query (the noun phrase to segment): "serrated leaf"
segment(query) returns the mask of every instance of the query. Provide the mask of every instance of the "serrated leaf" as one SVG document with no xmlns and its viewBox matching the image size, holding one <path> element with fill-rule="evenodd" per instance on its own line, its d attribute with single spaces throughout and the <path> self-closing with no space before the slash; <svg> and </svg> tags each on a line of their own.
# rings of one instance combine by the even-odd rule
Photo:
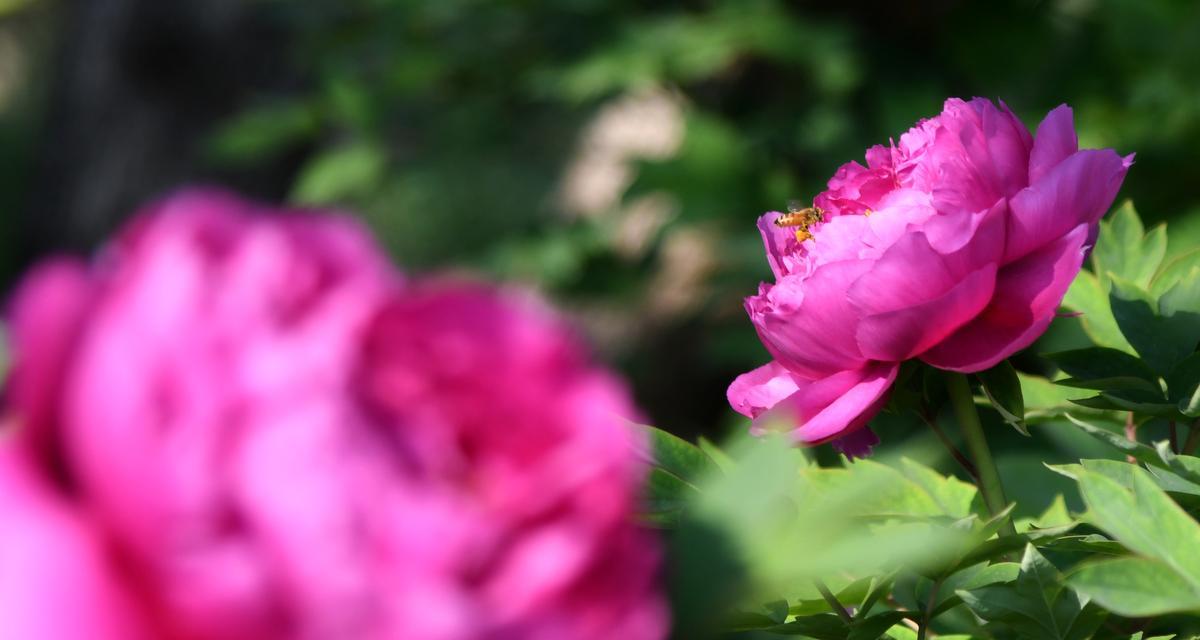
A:
<svg viewBox="0 0 1200 640">
<path fill-rule="evenodd" d="M 1122 377 L 1100 378 L 1087 380 L 1075 378 L 1067 378 L 1055 380 L 1055 384 L 1073 388 L 1101 391 L 1116 393 L 1124 392 L 1161 394 L 1161 389 L 1141 378 L 1130 376 L 1120 376 Z"/>
<path fill-rule="evenodd" d="M 1157 561 L 1134 557 L 1127 557 L 1087 564 L 1074 571 L 1068 578 L 1069 585 L 1077 591 L 1116 613 L 1128 617 L 1148 617 L 1167 613 L 1200 611 L 1200 592 L 1194 584 L 1183 578 L 1169 567 Z"/>
<path fill-rule="evenodd" d="M 935 616 L 945 612 L 962 603 L 961 598 L 957 595 L 957 591 L 962 590 L 970 591 L 987 586 L 1011 582 L 1017 579 L 1020 569 L 1020 564 L 1013 562 L 1001 562 L 992 564 L 982 563 L 972 565 L 953 574 L 944 580 L 939 590 L 937 603 L 933 611 Z"/>
<path fill-rule="evenodd" d="M 829 613 L 797 618 L 785 624 L 768 627 L 761 630 L 769 633 L 781 635 L 794 635 L 805 636 L 819 640 L 846 640 L 850 631 L 849 626 L 835 614 Z"/>
<path fill-rule="evenodd" d="M 990 586 L 972 590 L 960 590 L 956 593 L 976 615 L 989 622 L 1001 623 L 1025 638 L 1062 640 L 1087 638 L 1099 625 L 1101 619 L 1073 592 L 1063 588 L 1062 575 L 1031 545 L 1027 545 L 1017 578 L 1012 584 Z"/>
<path fill-rule="evenodd" d="M 1098 239 L 1092 255 L 1097 274 L 1114 273 L 1118 276 L 1142 286 L 1147 286 L 1157 271 L 1166 253 L 1167 239 L 1165 225 L 1159 225 L 1147 233 L 1131 201 L 1127 200 L 1120 205 L 1107 220 L 1101 221 Z"/>
<path fill-rule="evenodd" d="M 645 425 L 643 429 L 650 441 L 653 464 L 690 485 L 696 486 L 709 474 L 717 471 L 717 466 L 709 456 L 697 446 L 689 443 L 678 437 L 663 430 Z"/>
<path fill-rule="evenodd" d="M 1132 487 L 1134 473 L 1140 468 L 1125 461 L 1085 459 L 1081 461 L 1082 468 L 1086 471 L 1098 473 L 1113 480 L 1126 487 Z M 1195 495 L 1200 495 L 1200 486 L 1193 483 L 1166 469 L 1159 467 L 1151 467 L 1149 471 L 1156 484 L 1166 491 Z"/>
<path fill-rule="evenodd" d="M 1128 353 L 1116 349 L 1101 347 L 1093 347 L 1046 354 L 1043 355 L 1065 373 L 1078 381 L 1101 380 L 1131 377 L 1145 382 L 1145 386 L 1152 390 L 1158 390 L 1158 374 L 1140 359 Z"/>
<path fill-rule="evenodd" d="M 1166 440 L 1156 443 L 1155 448 L 1161 459 L 1172 472 L 1189 481 L 1200 484 L 1200 458 L 1189 455 L 1174 454 Z"/>
<path fill-rule="evenodd" d="M 849 635 L 847 640 L 877 640 L 887 631 L 910 615 L 905 612 L 897 611 L 887 611 L 867 618 L 855 623 Z"/>
<path fill-rule="evenodd" d="M 644 486 L 644 494 L 640 518 L 648 524 L 667 527 L 674 526 L 678 521 L 687 505 L 697 492 L 696 488 L 662 469 L 657 467 L 651 469 L 647 474 Z"/>
<path fill-rule="evenodd" d="M 1063 417 L 1067 412 L 1081 413 L 1078 405 L 1072 401 L 1084 393 L 1055 383 L 1044 377 L 1018 373 L 1026 409 L 1026 423 L 1039 423 Z M 1107 411 L 1083 412 L 1084 413 L 1094 413 L 1096 417 L 1102 416 Z"/>
<path fill-rule="evenodd" d="M 1157 374 L 1165 375 L 1180 362 L 1195 351 L 1200 332 L 1200 318 L 1195 307 L 1200 304 L 1200 276 L 1195 280 L 1181 280 L 1157 302 L 1148 293 L 1132 283 L 1113 277 L 1110 298 L 1112 312 L 1122 333 L 1140 356 Z M 1194 288 L 1197 300 L 1193 300 Z"/>
<path fill-rule="evenodd" d="M 1122 435 L 1100 427 L 1067 414 L 1068 420 L 1077 427 L 1098 440 L 1111 446 L 1121 453 L 1132 456 L 1139 461 L 1156 466 L 1165 466 L 1156 451 L 1147 445 L 1129 440 Z M 1070 465 L 1060 465 L 1059 468 Z M 1053 465 L 1051 469 L 1058 470 Z"/>
<path fill-rule="evenodd" d="M 1116 542 L 1097 534 L 1081 535 L 1063 536 L 1058 538 L 1038 542 L 1039 548 L 1057 552 L 1069 552 L 1082 553 L 1094 556 L 1124 556 L 1129 554 L 1123 546 Z"/>
<path fill-rule="evenodd" d="M 1079 475 L 1079 484 L 1081 493 L 1088 507 L 1087 517 L 1095 526 L 1109 534 L 1138 555 L 1162 564 L 1193 586 L 1193 590 L 1200 596 L 1200 554 L 1195 553 L 1200 547 L 1200 526 L 1156 484 L 1146 471 L 1130 465 L 1130 486 L 1125 486 L 1115 480 L 1095 472 L 1086 471 Z"/>
<path fill-rule="evenodd" d="M 1200 314 L 1200 267 L 1194 267 L 1185 274 L 1159 298 L 1159 314 L 1164 317 L 1171 317 L 1181 314 L 1189 314 L 1184 317 L 1184 321 L 1193 321 L 1191 325 L 1194 348 L 1197 334 L 1200 330 L 1200 324 L 1193 322 L 1200 319 L 1196 314 Z"/>
<path fill-rule="evenodd" d="M 1097 396 L 1072 400 L 1073 404 L 1090 409 L 1131 412 L 1153 416 L 1164 417 L 1174 417 L 1178 413 L 1176 405 L 1150 397 L 1145 397 L 1142 392 L 1131 390 L 1104 392 Z"/>
<path fill-rule="evenodd" d="M 1095 344 L 1133 353 L 1133 348 L 1124 337 L 1113 316 L 1108 295 L 1100 281 L 1093 273 L 1081 271 L 1071 285 L 1063 301 L 1063 306 L 1081 314 L 1080 321 L 1083 329 Z"/>
<path fill-rule="evenodd" d="M 1200 268 L 1200 248 L 1197 248 L 1171 259 L 1163 265 L 1150 283 L 1150 292 L 1154 297 L 1159 297 L 1172 287 L 1181 279 L 1196 268 Z"/>
<path fill-rule="evenodd" d="M 994 367 L 978 374 L 985 395 L 1004 421 L 1012 426 L 1023 435 L 1030 436 L 1025 422 L 1025 408 L 1020 381 L 1015 370 L 1009 361 L 1005 360 Z"/>
</svg>

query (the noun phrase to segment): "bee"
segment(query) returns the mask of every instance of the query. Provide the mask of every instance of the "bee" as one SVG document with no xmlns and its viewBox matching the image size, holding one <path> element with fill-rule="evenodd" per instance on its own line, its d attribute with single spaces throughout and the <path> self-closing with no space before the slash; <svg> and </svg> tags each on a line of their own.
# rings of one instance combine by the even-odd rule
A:
<svg viewBox="0 0 1200 640">
<path fill-rule="evenodd" d="M 817 206 L 804 207 L 797 201 L 790 201 L 788 205 L 788 213 L 780 215 L 774 222 L 778 227 L 796 227 L 795 235 L 798 242 L 803 242 L 812 237 L 809 229 L 813 225 L 823 221 L 824 212 Z"/>
</svg>

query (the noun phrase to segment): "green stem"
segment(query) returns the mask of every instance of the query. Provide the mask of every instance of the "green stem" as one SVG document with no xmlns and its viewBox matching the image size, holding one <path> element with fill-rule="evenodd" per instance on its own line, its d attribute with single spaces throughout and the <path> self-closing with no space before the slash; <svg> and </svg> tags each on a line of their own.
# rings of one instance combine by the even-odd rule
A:
<svg viewBox="0 0 1200 640">
<path fill-rule="evenodd" d="M 1182 454 L 1187 455 L 1192 455 L 1200 444 L 1200 419 L 1198 419 L 1191 424 L 1189 435 L 1181 450 Z"/>
<path fill-rule="evenodd" d="M 933 610 L 936 603 L 939 589 L 941 585 L 941 581 L 939 580 L 934 582 L 925 607 L 922 619 L 918 626 L 917 640 L 925 640 L 933 617 Z"/>
<path fill-rule="evenodd" d="M 1007 506 L 1007 502 L 999 474 L 987 443 L 967 378 L 961 373 L 947 373 L 947 388 L 953 408 L 963 433 L 963 438 L 979 477 L 978 487 L 989 513 L 993 516 L 1002 513 Z M 1015 535 L 1015 530 L 1010 517 L 1005 522 L 999 531 L 1000 535 Z"/>
<path fill-rule="evenodd" d="M 813 581 L 816 587 L 822 596 L 837 615 L 848 625 L 852 625 L 854 621 L 846 609 L 837 598 L 820 579 L 814 579 Z"/>
</svg>

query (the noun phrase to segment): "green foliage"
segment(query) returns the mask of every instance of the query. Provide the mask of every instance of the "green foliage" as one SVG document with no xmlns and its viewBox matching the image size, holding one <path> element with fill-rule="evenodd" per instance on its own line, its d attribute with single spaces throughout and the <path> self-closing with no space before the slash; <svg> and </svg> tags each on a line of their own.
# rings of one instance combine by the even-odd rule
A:
<svg viewBox="0 0 1200 640">
<path fill-rule="evenodd" d="M 1070 577 L 1070 584 L 1078 591 L 1088 595 L 1104 606 L 1121 615 L 1140 617 L 1178 611 L 1200 612 L 1200 553 L 1200 525 L 1170 499 L 1145 471 L 1131 465 L 1125 465 L 1130 471 L 1125 482 L 1118 482 L 1105 475 L 1088 471 L 1079 472 L 1078 481 L 1088 508 L 1088 520 L 1134 552 L 1135 556 L 1084 565 Z"/>
<path fill-rule="evenodd" d="M 1021 384 L 1015 369 L 1007 359 L 991 369 L 980 373 L 979 377 L 985 394 L 991 404 L 1001 416 L 1005 422 L 1011 425 L 1024 435 L 1029 435 L 1025 422 L 1025 408 Z"/>
<path fill-rule="evenodd" d="M 1104 610 L 1089 605 L 1089 599 L 1065 587 L 1062 576 L 1054 565 L 1047 561 L 1032 545 L 1027 545 L 1016 579 L 1008 583 L 988 586 L 973 590 L 960 590 L 956 593 L 974 613 L 987 622 L 989 627 L 1001 627 L 1017 634 L 1022 638 L 1052 640 L 1084 640 L 1091 637 L 1103 620 Z"/>
<path fill-rule="evenodd" d="M 1177 421 L 1195 417 L 1200 406 L 1200 363 L 1195 352 L 1200 341 L 1200 268 L 1191 252 L 1164 262 L 1167 242 L 1165 225 L 1144 234 L 1142 224 L 1131 203 L 1124 204 L 1111 219 L 1103 222 L 1092 260 L 1099 277 L 1081 272 L 1063 304 L 1085 314 L 1084 329 L 1099 346 L 1053 354 L 1046 356 L 1068 377 L 1057 381 L 1061 385 L 1096 391 L 1100 394 L 1073 401 L 1093 409 L 1125 411 Z M 1108 289 L 1107 301 L 1098 296 Z"/>
</svg>

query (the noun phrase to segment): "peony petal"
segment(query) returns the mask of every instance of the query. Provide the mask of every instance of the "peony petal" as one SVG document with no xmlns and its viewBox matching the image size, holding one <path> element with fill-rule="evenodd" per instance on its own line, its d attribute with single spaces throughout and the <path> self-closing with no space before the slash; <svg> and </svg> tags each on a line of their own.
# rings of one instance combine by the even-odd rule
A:
<svg viewBox="0 0 1200 640">
<path fill-rule="evenodd" d="M 938 216 L 926 222 L 922 231 L 908 233 L 887 250 L 864 277 L 859 278 L 846 295 L 863 317 L 856 334 L 856 340 L 864 357 L 875 360 L 902 361 L 923 352 L 971 320 L 986 307 L 992 294 L 997 268 L 995 263 L 1003 249 L 1004 203 L 1002 199 L 989 210 L 968 216 Z"/>
<path fill-rule="evenodd" d="M 1038 127 L 1029 162 L 1029 184 L 1035 184 L 1060 163 L 1078 151 L 1078 142 L 1073 123 L 1073 114 L 1071 108 L 1064 104 L 1049 112 Z"/>
<path fill-rule="evenodd" d="M 54 420 L 56 396 L 60 391 L 69 353 L 75 343 L 92 297 L 90 277 L 81 261 L 65 258 L 55 258 L 42 263 L 23 281 L 13 299 L 9 322 L 12 342 L 16 347 L 13 369 L 6 391 L 7 408 L 16 412 L 25 430 L 22 437 L 30 439 L 33 446 L 44 451 L 50 447 L 52 424 Z"/>
<path fill-rule="evenodd" d="M 780 227 L 774 223 L 777 218 L 784 214 L 773 211 L 760 216 L 757 222 L 758 227 L 763 240 L 768 262 L 777 280 L 793 273 L 794 260 L 790 257 L 796 252 L 798 244 L 795 235 L 794 230 Z"/>
<path fill-rule="evenodd" d="M 742 415 L 755 419 L 794 393 L 799 388 L 789 371 L 777 362 L 773 361 L 737 377 L 727 390 L 727 398 L 731 406 Z"/>
<path fill-rule="evenodd" d="M 935 206 L 940 212 L 954 214 L 985 209 L 999 198 L 1011 196 L 1026 185 L 1029 148 L 1027 144 L 1028 134 L 1023 124 L 1007 111 L 982 98 L 976 98 L 969 102 L 952 99 L 946 101 L 944 111 L 937 119 L 939 126 L 928 152 L 928 163 L 937 170 L 923 172 L 925 185 L 933 194 Z"/>
<path fill-rule="evenodd" d="M 1023 190 L 1011 199 L 1004 263 L 1012 262 L 1059 238 L 1078 224 L 1095 224 L 1111 206 L 1133 157 L 1123 159 L 1110 149 L 1079 151 L 1058 164 L 1038 182 Z"/>
<path fill-rule="evenodd" d="M 148 637 L 137 621 L 126 595 L 116 579 L 117 575 L 108 564 L 94 534 L 73 514 L 36 481 L 25 460 L 18 458 L 18 450 L 0 443 L 0 520 L 4 523 L 0 543 L 0 637 L 45 640 L 70 640 L 80 638 L 103 640 L 122 640 Z"/>
<path fill-rule="evenodd" d="M 876 362 L 856 371 L 839 373 L 824 379 L 806 383 L 801 382 L 797 391 L 789 400 L 787 404 L 796 417 L 799 426 L 791 433 L 795 439 L 806 444 L 816 444 L 847 435 L 865 425 L 882 407 L 886 399 L 886 394 L 895 378 L 899 365 L 895 363 Z"/>
<path fill-rule="evenodd" d="M 911 358 L 935 345 L 974 318 L 989 304 L 995 284 L 997 268 L 994 263 L 986 265 L 962 279 L 948 291 L 934 299 L 892 311 L 865 316 L 859 327 L 857 337 L 860 348 L 866 357 L 878 360 L 901 361 Z"/>
<path fill-rule="evenodd" d="M 869 261 L 847 260 L 822 265 L 807 279 L 786 278 L 760 295 L 747 299 L 747 309 L 764 345 L 776 360 L 800 376 L 812 379 L 824 377 L 836 372 L 860 368 L 864 360 L 858 348 L 855 334 L 859 313 L 847 299 L 846 292 L 854 281 L 871 267 Z"/>
<path fill-rule="evenodd" d="M 997 274 L 995 291 L 991 304 L 974 320 L 928 351 L 920 355 L 920 359 L 938 368 L 964 372 L 974 372 L 987 369 L 1033 342 L 1043 333 L 1055 316 L 1055 312 L 1067 289 L 1078 273 L 1084 259 L 1090 226 L 1082 223 L 1057 240 L 1030 254 L 1018 262 L 1006 266 Z"/>
<path fill-rule="evenodd" d="M 990 100 L 976 98 L 971 104 L 981 112 L 983 134 L 987 144 L 989 161 L 993 172 L 993 178 L 1002 195 L 1010 197 L 1027 185 L 1028 163 L 1030 152 L 1030 137 L 1026 126 L 1008 110 L 1006 105 L 997 108 Z"/>
</svg>

